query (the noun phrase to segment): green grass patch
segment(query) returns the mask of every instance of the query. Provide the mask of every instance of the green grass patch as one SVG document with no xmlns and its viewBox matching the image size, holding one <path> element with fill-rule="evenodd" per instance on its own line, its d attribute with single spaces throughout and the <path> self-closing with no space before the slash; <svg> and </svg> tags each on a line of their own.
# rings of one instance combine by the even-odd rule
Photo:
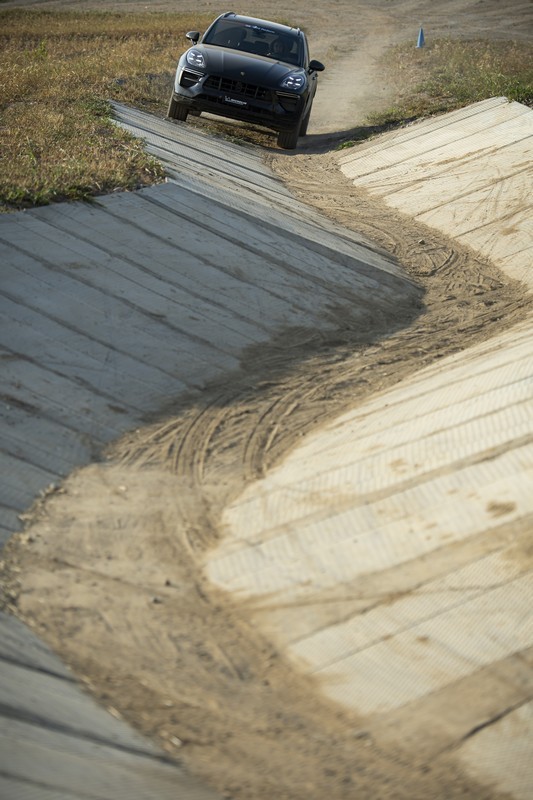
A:
<svg viewBox="0 0 533 800">
<path fill-rule="evenodd" d="M 206 27 L 212 18 L 180 14 L 56 13 L 17 9 L 0 13 L 0 210 L 6 211 L 66 199 L 81 199 L 119 189 L 133 189 L 163 178 L 162 166 L 144 152 L 142 143 L 111 123 L 109 119 L 109 99 L 164 115 L 169 98 L 177 59 L 187 45 L 184 35 L 187 30 Z"/>
</svg>

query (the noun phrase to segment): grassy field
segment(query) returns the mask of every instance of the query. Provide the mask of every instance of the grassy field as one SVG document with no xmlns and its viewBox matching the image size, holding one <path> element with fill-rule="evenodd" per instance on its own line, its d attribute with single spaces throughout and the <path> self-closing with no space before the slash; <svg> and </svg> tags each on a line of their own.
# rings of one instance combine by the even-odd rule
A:
<svg viewBox="0 0 533 800">
<path fill-rule="evenodd" d="M 109 122 L 109 98 L 151 111 L 164 113 L 169 99 L 176 62 L 186 43 L 184 33 L 205 21 L 195 16 L 152 14 L 54 13 L 18 10 L 0 13 L 0 207 L 4 211 L 66 199 L 81 199 L 119 189 L 130 189 L 154 182 L 163 176 L 159 164 L 145 154 L 140 143 Z"/>
<path fill-rule="evenodd" d="M 0 211 L 8 211 L 65 199 L 86 199 L 99 194 L 146 185 L 163 178 L 161 166 L 143 152 L 142 144 L 109 122 L 109 99 L 116 100 L 163 116 L 167 108 L 177 58 L 186 46 L 185 31 L 207 25 L 212 18 L 174 14 L 55 13 L 21 9 L 0 13 Z M 528 45 L 507 42 L 473 42 L 442 40 L 420 50 L 407 46 L 393 49 L 382 66 L 397 83 L 398 105 L 368 120 L 368 128 L 361 128 L 361 136 L 411 119 L 445 111 L 492 96 L 501 95 L 531 105 L 533 101 L 533 69 Z"/>
<path fill-rule="evenodd" d="M 378 131 L 401 125 L 416 119 L 453 110 L 491 97 L 504 96 L 511 100 L 533 107 L 533 63 L 529 44 L 509 41 L 472 41 L 441 39 L 424 48 L 416 49 L 411 44 L 401 45 L 391 49 L 382 61 L 381 68 L 396 88 L 397 102 L 394 106 L 368 117 L 367 126 L 360 129 L 357 138 L 343 142 L 338 148 L 350 147 L 358 140 L 366 138 Z"/>
<path fill-rule="evenodd" d="M 533 63 L 530 45 L 525 43 L 494 41 L 469 41 L 442 39 L 435 41 L 428 47 L 418 49 L 405 45 L 394 48 L 386 56 L 383 66 L 389 75 L 395 75 L 398 92 L 398 105 L 370 119 L 373 123 L 395 123 L 418 117 L 445 112 L 470 103 L 496 96 L 505 96 L 509 99 L 528 105 L 533 105 Z"/>
</svg>

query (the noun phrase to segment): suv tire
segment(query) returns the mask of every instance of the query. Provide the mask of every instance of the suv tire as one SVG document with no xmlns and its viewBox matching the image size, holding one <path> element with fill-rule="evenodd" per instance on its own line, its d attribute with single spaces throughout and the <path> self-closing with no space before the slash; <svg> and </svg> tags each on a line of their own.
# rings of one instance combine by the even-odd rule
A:
<svg viewBox="0 0 533 800">
<path fill-rule="evenodd" d="M 188 109 L 182 104 L 177 102 L 173 95 L 169 104 L 167 116 L 172 119 L 185 122 L 187 119 L 188 113 Z"/>
<path fill-rule="evenodd" d="M 300 131 L 300 122 L 294 129 L 287 131 L 282 131 L 278 132 L 277 141 L 278 146 L 283 149 L 294 149 L 296 148 L 299 135 Z"/>
</svg>

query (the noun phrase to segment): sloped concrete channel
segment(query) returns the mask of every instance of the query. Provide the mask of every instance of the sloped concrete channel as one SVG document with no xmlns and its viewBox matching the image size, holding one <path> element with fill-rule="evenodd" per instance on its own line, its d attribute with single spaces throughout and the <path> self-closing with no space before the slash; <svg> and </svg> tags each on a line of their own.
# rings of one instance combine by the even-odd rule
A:
<svg viewBox="0 0 533 800">
<path fill-rule="evenodd" d="M 364 715 L 369 734 L 378 747 L 396 745 L 429 766 L 453 770 L 454 758 L 484 785 L 520 800 L 533 796 L 533 643 L 531 534 L 533 514 L 533 394 L 532 317 L 512 326 L 503 317 L 500 331 L 485 342 L 434 363 L 310 434 L 285 460 L 226 507 L 223 522 L 226 536 L 208 556 L 207 571 L 212 582 L 252 602 L 257 618 L 305 670 L 321 678 L 324 691 L 342 705 Z M 525 295 L 533 285 L 533 231 L 531 225 L 531 166 L 533 162 L 533 110 L 502 98 L 495 98 L 395 131 L 338 156 L 339 167 L 353 182 L 392 206 L 482 253 L 508 275 L 521 281 Z"/>
<path fill-rule="evenodd" d="M 283 462 L 236 497 L 225 510 L 225 538 L 208 555 L 206 571 L 213 583 L 253 599 L 258 619 L 306 671 L 320 675 L 327 695 L 365 716 L 369 744 L 414 752 L 421 763 L 454 770 L 458 762 L 482 784 L 521 800 L 531 797 L 532 661 L 530 524 L 532 512 L 531 318 L 513 328 L 418 372 L 305 437 Z M 0 536 L 5 543 L 34 499 L 54 487 L 77 466 L 99 458 L 105 445 L 144 422 L 177 398 L 198 393 L 212 381 L 229 380 L 248 353 L 280 336 L 312 330 L 335 332 L 339 318 L 358 326 L 374 314 L 386 320 L 398 304 L 416 314 L 419 292 L 390 257 L 356 235 L 330 223 L 293 198 L 266 169 L 253 149 L 238 147 L 120 106 L 116 117 L 168 166 L 169 183 L 139 192 L 102 198 L 93 204 L 66 204 L 0 218 L 2 317 Z M 530 198 L 527 190 L 533 129 L 531 111 L 499 98 L 373 141 L 339 157 L 339 167 L 359 185 L 486 254 L 504 270 L 531 287 Z M 13 616 L 0 615 L 0 796 L 9 800 L 29 798 L 215 798 L 158 750 L 85 695 L 59 660 Z"/>
<path fill-rule="evenodd" d="M 216 142 L 185 127 L 172 126 L 132 110 L 116 108 L 121 123 L 146 139 L 150 150 L 167 164 L 171 181 L 137 193 L 103 197 L 93 204 L 66 204 L 4 216 L 0 221 L 2 375 L 1 379 L 0 538 L 3 543 L 22 526 L 20 516 L 38 496 L 54 487 L 77 466 L 98 458 L 104 446 L 185 392 L 194 392 L 237 367 L 245 348 L 271 339 L 284 329 L 315 328 L 334 329 L 339 309 L 355 322 L 368 315 L 368 289 L 376 300 L 370 312 L 386 314 L 399 303 L 414 304 L 419 292 L 389 257 L 355 235 L 328 223 L 291 197 L 251 150 Z M 179 767 L 166 761 L 158 750 L 85 696 L 56 657 L 21 623 L 6 613 L 0 615 L 0 796 L 6 800 L 30 798 L 180 798 L 207 800 L 216 796 L 190 779 Z"/>
</svg>

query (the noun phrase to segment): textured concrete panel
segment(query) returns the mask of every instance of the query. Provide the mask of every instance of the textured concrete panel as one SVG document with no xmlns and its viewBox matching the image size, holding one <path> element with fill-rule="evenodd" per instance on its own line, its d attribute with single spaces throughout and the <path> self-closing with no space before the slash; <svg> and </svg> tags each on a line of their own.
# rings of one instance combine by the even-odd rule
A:
<svg viewBox="0 0 533 800">
<path fill-rule="evenodd" d="M 105 444 L 138 425 L 186 391 L 196 391 L 236 370 L 246 349 L 291 328 L 335 329 L 340 309 L 356 324 L 370 313 L 393 314 L 400 302 L 415 310 L 420 292 L 391 258 L 359 237 L 325 220 L 295 200 L 268 171 L 255 150 L 214 141 L 188 128 L 117 106 L 116 113 L 130 131 L 147 139 L 147 146 L 164 161 L 175 180 L 135 193 L 115 194 L 90 203 L 62 204 L 3 216 L 0 220 L 1 302 L 0 469 L 0 544 L 22 526 L 19 517 L 44 490 L 57 483 L 77 466 L 98 458 Z M 161 753 L 95 704 L 78 688 L 65 669 L 29 631 L 8 616 L 0 616 L 0 671 L 0 795 L 7 800 L 39 798 L 176 798 L 207 800 L 215 795 L 190 779 L 178 766 L 165 762 Z M 369 309 L 369 292 L 376 306 Z"/>
<path fill-rule="evenodd" d="M 358 185 L 383 198 L 387 204 L 455 238 L 489 258 L 513 277 L 533 286 L 533 231 L 531 193 L 533 174 L 533 110 L 516 102 L 509 103 L 505 98 L 492 98 L 452 113 L 418 123 L 369 143 L 354 148 L 339 159 L 341 171 Z"/>
<path fill-rule="evenodd" d="M 320 677 L 323 690 L 337 701 L 362 714 L 374 739 L 420 754 L 421 759 L 445 758 L 456 747 L 471 775 L 521 799 L 533 785 L 532 727 L 527 704 L 533 690 L 531 603 L 533 599 L 532 566 L 529 537 L 533 524 L 533 388 L 532 325 L 529 319 L 478 346 L 438 362 L 342 416 L 302 442 L 281 465 L 242 494 L 225 511 L 228 536 L 207 559 L 206 572 L 217 585 L 253 601 L 258 620 L 301 667 Z M 338 161 L 344 174 L 394 207 L 460 240 L 498 264 L 507 274 L 531 285 L 533 244 L 530 192 L 533 157 L 533 115 L 527 107 L 496 98 L 447 115 L 419 123 L 343 152 Z M 506 763 L 517 772 L 509 779 Z"/>
</svg>

